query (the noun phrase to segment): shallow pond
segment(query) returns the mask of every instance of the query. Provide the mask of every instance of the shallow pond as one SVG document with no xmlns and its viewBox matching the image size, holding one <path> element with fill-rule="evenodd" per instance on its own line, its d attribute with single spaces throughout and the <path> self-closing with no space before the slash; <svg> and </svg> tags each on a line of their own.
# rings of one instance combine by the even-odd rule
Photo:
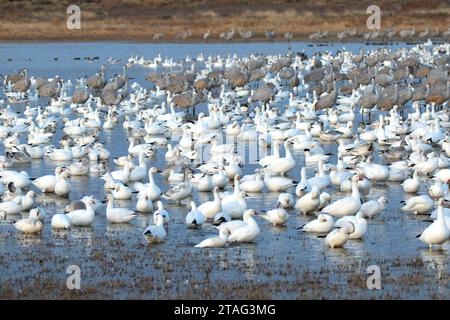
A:
<svg viewBox="0 0 450 320">
<path fill-rule="evenodd" d="M 97 215 L 92 228 L 74 228 L 69 231 L 52 231 L 49 218 L 56 212 L 61 212 L 69 200 L 50 196 L 39 196 L 48 214 L 42 236 L 25 236 L 16 232 L 9 219 L 0 223 L 0 298 L 178 298 L 205 299 L 271 298 L 278 299 L 319 298 L 450 298 L 448 278 L 449 264 L 448 253 L 450 245 L 445 243 L 442 250 L 431 251 L 415 237 L 429 224 L 424 219 L 399 212 L 400 202 L 405 197 L 399 183 L 373 185 L 370 200 L 386 194 L 390 203 L 382 215 L 369 222 L 369 229 L 363 241 L 349 241 L 343 249 L 328 249 L 321 238 L 300 232 L 295 228 L 314 218 L 310 216 L 299 216 L 293 209 L 286 227 L 273 227 L 258 217 L 261 233 L 253 244 L 233 246 L 223 249 L 199 250 L 192 247 L 206 237 L 217 233 L 208 223 L 200 230 L 188 230 L 183 222 L 189 207 L 166 204 L 172 220 L 168 228 L 168 240 L 158 245 L 148 245 L 141 233 L 153 216 L 141 214 L 129 225 L 112 225 L 107 223 L 104 213 Z M 323 49 L 335 52 L 344 46 L 356 52 L 362 46 L 369 50 L 373 47 L 354 43 L 310 46 L 305 43 L 200 44 L 145 44 L 135 43 L 94 42 L 90 43 L 0 43 L 0 73 L 5 74 L 27 66 L 30 75 L 52 77 L 58 74 L 66 80 L 93 74 L 110 56 L 121 59 L 120 63 L 108 66 L 107 78 L 122 72 L 122 66 L 131 54 L 151 58 L 158 54 L 176 59 L 202 54 L 236 54 L 242 56 L 254 53 L 283 54 L 290 46 L 294 52 L 305 50 L 308 55 Z M 115 170 L 111 159 L 126 154 L 128 145 L 121 121 L 111 132 L 102 131 L 100 139 L 111 152 L 109 168 Z M 93 195 L 100 199 L 104 199 L 103 180 L 95 177 L 73 178 L 70 199 L 77 199 L 85 195 Z M 26 170 L 32 178 L 53 173 L 56 163 L 48 160 L 43 160 L 15 166 L 14 170 Z M 278 194 L 263 193 L 247 197 L 248 206 L 260 210 L 275 208 Z M 367 269 L 371 264 L 381 267 L 382 290 L 368 290 L 366 285 Z M 69 265 L 78 265 L 81 271 L 81 290 L 66 289 L 67 269 Z M 143 78 L 149 69 L 134 67 L 129 70 L 129 77 L 148 88 L 150 84 Z M 148 160 L 146 164 L 160 168 L 164 167 L 164 150 L 159 150 L 154 159 Z M 300 168 L 305 165 L 303 155 L 298 152 L 294 154 L 299 165 L 289 174 L 299 182 Z M 212 198 L 212 194 L 193 192 L 193 199 L 198 203 Z M 164 190 L 170 187 L 160 175 L 156 175 L 157 184 Z M 135 208 L 135 196 L 131 202 L 116 202 L 117 206 Z M 337 145 L 328 143 L 326 150 L 336 155 Z M 257 165 L 246 165 L 243 174 L 252 173 Z M 330 188 L 334 200 L 344 195 Z M 92 63 L 88 62 L 84 57 L 99 57 Z M 61 136 L 60 131 L 53 138 L 54 145 Z M 315 167 L 308 167 L 308 177 L 313 173 Z M 23 111 L 23 105 L 15 105 L 16 111 Z M 420 192 L 425 193 L 427 188 L 423 185 Z M 403 44 L 395 44 L 389 47 L 396 48 Z"/>
</svg>

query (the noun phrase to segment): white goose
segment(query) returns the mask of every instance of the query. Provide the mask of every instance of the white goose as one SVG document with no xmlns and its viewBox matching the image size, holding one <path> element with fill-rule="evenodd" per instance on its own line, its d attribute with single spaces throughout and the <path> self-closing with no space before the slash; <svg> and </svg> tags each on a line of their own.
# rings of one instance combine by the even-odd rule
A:
<svg viewBox="0 0 450 320">
<path fill-rule="evenodd" d="M 265 185 L 262 177 L 260 173 L 257 173 L 254 180 L 250 180 L 244 181 L 240 184 L 240 189 L 249 193 L 257 193 L 261 192 Z"/>
<path fill-rule="evenodd" d="M 348 215 L 352 215 L 356 214 L 359 210 L 361 206 L 361 199 L 358 187 L 358 181 L 359 179 L 357 175 L 352 178 L 352 194 L 350 195 L 335 201 L 322 209 L 322 211 L 331 215 L 335 217 L 342 217 Z"/>
<path fill-rule="evenodd" d="M 412 178 L 409 178 L 402 182 L 404 183 L 400 184 L 402 185 L 404 192 L 409 193 L 417 193 L 420 187 L 420 183 L 421 183 L 420 179 L 416 170 L 414 170 Z"/>
<path fill-rule="evenodd" d="M 211 237 L 204 240 L 193 247 L 197 248 L 221 248 L 227 246 L 229 234 L 227 230 L 218 228 L 219 230 L 219 236 Z"/>
<path fill-rule="evenodd" d="M 432 245 L 435 244 L 440 245 L 444 243 L 449 240 L 450 235 L 450 231 L 447 225 L 444 217 L 443 208 L 443 200 L 439 198 L 438 204 L 438 208 L 437 219 L 429 226 L 418 236 L 417 236 L 420 240 L 429 245 L 430 250 L 432 249 Z"/>
<path fill-rule="evenodd" d="M 53 175 L 47 175 L 40 177 L 36 179 L 32 182 L 33 185 L 44 193 L 52 193 L 55 191 L 56 177 L 57 176 L 62 172 L 62 168 L 60 167 L 56 167 L 54 172 L 56 173 Z"/>
<path fill-rule="evenodd" d="M 267 212 L 260 215 L 262 218 L 275 226 L 278 225 L 283 225 L 288 221 L 289 217 L 289 213 L 283 208 L 282 207 L 280 203 L 277 203 L 277 207 L 278 208 L 267 211 Z"/>
<path fill-rule="evenodd" d="M 302 196 L 297 202 L 295 206 L 301 213 L 306 214 L 316 211 L 319 207 L 320 205 L 320 195 L 319 190 L 317 186 L 313 186 L 312 191 Z"/>
<path fill-rule="evenodd" d="M 355 215 L 357 216 L 346 216 L 339 219 L 335 222 L 335 226 L 337 227 L 341 227 L 342 229 L 346 223 L 350 222 L 353 224 L 354 228 L 353 233 L 352 231 L 349 235 L 349 239 L 358 239 L 362 238 L 365 234 L 367 230 L 367 221 L 363 216 L 362 212 L 360 211 Z"/>
<path fill-rule="evenodd" d="M 194 201 L 191 201 L 191 208 L 190 212 L 186 215 L 185 221 L 189 229 L 190 228 L 200 228 L 203 224 L 205 219 L 202 213 L 198 210 L 196 205 Z"/>
<path fill-rule="evenodd" d="M 108 221 L 108 222 L 115 223 L 127 223 L 137 217 L 137 216 L 134 211 L 124 208 L 114 208 L 113 203 L 113 198 L 112 194 L 107 196 L 108 202 L 106 210 L 106 217 Z"/>
<path fill-rule="evenodd" d="M 245 211 L 243 217 L 243 221 L 245 225 L 242 225 L 233 230 L 228 238 L 228 242 L 233 243 L 241 243 L 252 242 L 257 236 L 260 232 L 257 222 L 252 218 L 255 214 L 255 210 L 250 209 Z"/>
<path fill-rule="evenodd" d="M 89 198 L 87 199 L 82 199 L 81 201 L 85 203 L 86 208 L 77 210 L 67 213 L 68 218 L 69 217 L 71 225 L 76 226 L 89 226 L 93 223 L 95 215 L 95 211 L 92 207 L 93 202 L 94 204 L 94 200 L 93 198 Z"/>
<path fill-rule="evenodd" d="M 213 191 L 214 197 L 213 201 L 209 201 L 202 204 L 197 208 L 203 215 L 206 221 L 214 218 L 217 213 L 221 212 L 222 207 L 221 205 L 221 201 L 220 197 L 219 190 L 216 186 Z"/>
<path fill-rule="evenodd" d="M 193 188 L 191 183 L 192 173 L 188 172 L 185 176 L 185 181 L 181 183 L 178 184 L 172 188 L 168 190 L 161 196 L 163 199 L 170 200 L 179 204 L 181 204 L 181 201 L 189 197 L 190 197 Z"/>
<path fill-rule="evenodd" d="M 294 198 L 291 193 L 281 193 L 278 197 L 277 202 L 280 203 L 281 207 L 286 209 L 291 208 L 293 207 L 295 203 Z"/>
<path fill-rule="evenodd" d="M 284 177 L 278 176 L 271 176 L 271 174 L 267 173 L 265 173 L 264 178 L 264 182 L 268 189 L 273 192 L 277 192 L 284 191 L 294 186 L 294 182 L 292 179 Z"/>
<path fill-rule="evenodd" d="M 157 185 L 154 178 L 154 174 L 158 172 L 158 171 L 155 167 L 151 167 L 148 172 L 149 182 L 149 183 L 144 185 L 144 186 L 139 192 L 138 196 L 142 196 L 145 194 L 147 194 L 150 200 L 153 201 L 157 201 L 161 196 L 161 191 L 159 187 Z"/>
<path fill-rule="evenodd" d="M 221 205 L 222 209 L 221 211 L 226 213 L 233 219 L 237 219 L 242 217 L 244 212 L 247 208 L 247 204 L 245 200 L 245 195 L 246 195 L 245 191 L 239 191 L 239 193 L 237 199 L 225 201 L 223 201 L 223 199 Z"/>
<path fill-rule="evenodd" d="M 285 153 L 285 157 L 277 158 L 279 159 L 273 159 L 270 163 L 265 169 L 272 173 L 280 175 L 284 175 L 295 167 L 295 161 L 291 153 L 289 146 L 289 142 L 285 140 L 284 145 Z"/>
<path fill-rule="evenodd" d="M 346 222 L 343 227 L 334 230 L 327 234 L 326 238 L 325 239 L 326 244 L 331 248 L 342 247 L 348 241 L 349 237 L 350 234 L 354 232 L 355 228 L 353 224 L 350 222 Z"/>
<path fill-rule="evenodd" d="M 164 228 L 164 219 L 159 211 L 157 210 L 154 214 L 156 221 L 155 225 L 151 225 L 146 228 L 143 233 L 146 239 L 149 243 L 161 242 L 165 240 L 166 236 L 166 232 Z"/>
<path fill-rule="evenodd" d="M 30 210 L 29 217 L 15 222 L 14 225 L 17 230 L 23 233 L 27 233 L 29 234 L 36 233 L 40 233 L 43 227 L 43 224 L 41 220 L 42 213 L 40 209 L 38 208 L 33 208 L 35 209 Z"/>
<path fill-rule="evenodd" d="M 296 229 L 301 229 L 306 232 L 319 233 L 328 233 L 333 227 L 334 222 L 333 217 L 327 214 L 322 213 L 318 215 L 316 219 L 309 222 L 302 227 Z"/>
<path fill-rule="evenodd" d="M 415 214 L 423 214 L 428 212 L 432 209 L 434 204 L 432 199 L 427 195 L 420 195 L 422 196 L 417 196 L 410 198 L 406 201 L 401 201 L 401 203 L 405 205 L 400 209 L 403 211 L 409 212 Z"/>
<path fill-rule="evenodd" d="M 156 206 L 157 204 L 157 210 L 159 215 L 161 215 L 164 220 L 164 225 L 168 225 L 168 224 L 170 220 L 170 216 L 168 211 L 164 209 L 163 204 L 161 201 L 157 201 Z M 153 216 L 154 224 L 157 224 L 156 215 L 154 214 Z"/>
<path fill-rule="evenodd" d="M 66 230 L 70 229 L 71 225 L 70 218 L 65 214 L 59 213 L 54 215 L 53 214 L 51 221 L 51 227 L 55 229 L 66 229 Z"/>
<path fill-rule="evenodd" d="M 363 217 L 368 218 L 372 218 L 377 215 L 381 213 L 385 208 L 385 207 L 388 202 L 387 198 L 383 196 L 382 196 L 377 200 L 371 200 L 362 204 L 360 210 L 361 213 Z"/>
<path fill-rule="evenodd" d="M 151 199 L 149 198 L 148 194 L 143 194 L 139 195 L 138 193 L 136 207 L 136 211 L 143 213 L 153 212 L 153 203 Z"/>
</svg>

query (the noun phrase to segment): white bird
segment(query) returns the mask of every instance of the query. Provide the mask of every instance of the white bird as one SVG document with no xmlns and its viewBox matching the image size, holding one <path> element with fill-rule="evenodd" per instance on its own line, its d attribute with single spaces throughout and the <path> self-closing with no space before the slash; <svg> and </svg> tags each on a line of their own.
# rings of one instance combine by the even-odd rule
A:
<svg viewBox="0 0 450 320">
<path fill-rule="evenodd" d="M 257 236 L 260 232 L 257 222 L 252 218 L 255 214 L 255 210 L 249 209 L 244 212 L 243 217 L 245 225 L 242 225 L 231 232 L 227 242 L 233 243 L 237 243 L 252 242 Z"/>
<path fill-rule="evenodd" d="M 136 211 L 144 213 L 152 212 L 153 210 L 153 203 L 149 197 L 148 194 L 138 194 L 137 198 L 136 207 Z"/>
<path fill-rule="evenodd" d="M 218 187 L 215 187 L 214 190 L 213 195 L 214 193 L 214 199 L 211 201 L 206 202 L 202 204 L 197 208 L 203 215 L 206 221 L 214 218 L 217 213 L 221 212 L 222 209 L 220 196 Z"/>
<path fill-rule="evenodd" d="M 372 218 L 377 215 L 381 213 L 385 208 L 385 207 L 388 202 L 387 198 L 383 196 L 382 196 L 377 200 L 371 200 L 362 204 L 360 209 L 360 213 L 361 211 L 363 217 L 368 218 Z"/>
<path fill-rule="evenodd" d="M 53 214 L 51 221 L 51 227 L 55 229 L 70 229 L 71 225 L 70 218 L 65 214 L 58 213 L 54 215 Z"/>
<path fill-rule="evenodd" d="M 422 196 L 417 196 L 410 198 L 406 201 L 401 201 L 401 203 L 405 205 L 400 209 L 403 211 L 410 212 L 414 214 L 423 214 L 430 211 L 433 207 L 434 204 L 432 199 L 427 195 L 420 195 Z"/>
<path fill-rule="evenodd" d="M 280 203 L 278 201 L 277 206 L 277 208 L 275 209 L 270 210 L 260 215 L 262 218 L 275 226 L 278 225 L 282 225 L 286 223 L 289 218 L 289 213 L 283 208 L 282 207 Z"/>
<path fill-rule="evenodd" d="M 327 234 L 326 238 L 325 239 L 326 244 L 331 248 L 342 247 L 348 241 L 350 233 L 354 232 L 355 228 L 351 222 L 346 222 L 343 227 L 334 230 Z"/>
<path fill-rule="evenodd" d="M 327 214 L 322 213 L 318 215 L 316 219 L 309 222 L 302 227 L 301 227 L 303 231 L 307 232 L 320 233 L 328 233 L 333 227 L 334 222 L 333 217 Z"/>
<path fill-rule="evenodd" d="M 41 217 L 42 213 L 39 208 L 35 208 L 31 210 L 30 209 L 29 217 L 15 222 L 14 225 L 17 230 L 23 233 L 27 233 L 29 234 L 36 233 L 40 233 L 43 227 L 43 222 L 42 224 Z"/>
<path fill-rule="evenodd" d="M 168 225 L 168 223 L 170 220 L 170 216 L 168 211 L 164 209 L 163 204 L 161 201 L 157 201 L 156 205 L 157 207 L 158 214 L 162 217 L 164 221 L 164 225 Z M 154 221 L 154 224 L 157 224 L 156 216 L 154 213 L 153 217 Z"/>
<path fill-rule="evenodd" d="M 402 182 L 404 183 L 400 184 L 402 185 L 404 192 L 409 193 L 415 193 L 419 191 L 421 181 L 416 170 L 414 170 L 412 178 L 409 178 Z"/>
<path fill-rule="evenodd" d="M 84 197 L 81 201 L 85 204 L 86 209 L 80 209 L 67 213 L 68 218 L 69 217 L 71 225 L 74 226 L 89 226 L 93 223 L 95 215 L 95 212 L 92 206 L 93 202 L 94 204 L 94 199 L 91 197 L 86 199 Z"/>
<path fill-rule="evenodd" d="M 186 215 L 185 221 L 189 229 L 190 228 L 200 228 L 204 222 L 205 219 L 202 213 L 198 210 L 196 205 L 194 201 L 191 201 L 191 208 L 190 212 Z"/>
<path fill-rule="evenodd" d="M 301 213 L 306 214 L 313 212 L 319 209 L 320 203 L 320 197 L 319 190 L 317 186 L 313 186 L 311 192 L 308 193 L 302 196 L 297 202 L 295 206 Z"/>
<path fill-rule="evenodd" d="M 109 194 L 107 197 L 108 201 L 107 207 L 106 210 L 106 217 L 108 221 L 108 222 L 115 223 L 127 223 L 134 219 L 137 216 L 134 211 L 124 208 L 114 208 L 113 204 L 113 200 L 114 200 L 113 196 Z"/>
<path fill-rule="evenodd" d="M 281 207 L 286 209 L 291 208 L 295 205 L 294 198 L 290 193 L 281 193 L 278 197 L 277 202 L 280 203 Z"/>
<path fill-rule="evenodd" d="M 339 219 L 335 222 L 335 226 L 338 227 L 343 227 L 346 223 L 350 222 L 353 224 L 354 228 L 353 233 L 352 231 L 349 235 L 349 239 L 358 239 L 362 238 L 365 234 L 367 230 L 367 222 L 363 215 L 361 211 L 360 211 L 354 216 L 346 216 Z"/>
<path fill-rule="evenodd" d="M 423 242 L 429 245 L 430 250 L 432 249 L 432 245 L 435 244 L 441 245 L 442 244 L 449 240 L 450 235 L 450 231 L 447 225 L 444 217 L 443 208 L 443 199 L 438 199 L 438 208 L 437 219 L 429 226 L 419 235 L 417 237 Z"/>
<path fill-rule="evenodd" d="M 352 179 L 352 194 L 350 195 L 335 201 L 321 210 L 325 213 L 327 213 L 335 217 L 342 217 L 348 215 L 352 215 L 356 214 L 359 210 L 361 206 L 361 200 L 359 191 L 357 183 L 360 178 L 355 175 Z"/>
<path fill-rule="evenodd" d="M 219 236 L 211 237 L 206 239 L 202 241 L 193 247 L 200 248 L 221 248 L 227 246 L 228 242 L 228 239 L 229 235 L 227 230 L 225 229 L 219 229 L 218 227 L 219 231 Z"/>
<path fill-rule="evenodd" d="M 160 242 L 164 241 L 166 237 L 166 232 L 164 228 L 164 219 L 159 211 L 157 209 L 154 214 L 156 221 L 155 225 L 151 225 L 146 228 L 143 233 L 147 241 L 151 243 Z"/>
</svg>

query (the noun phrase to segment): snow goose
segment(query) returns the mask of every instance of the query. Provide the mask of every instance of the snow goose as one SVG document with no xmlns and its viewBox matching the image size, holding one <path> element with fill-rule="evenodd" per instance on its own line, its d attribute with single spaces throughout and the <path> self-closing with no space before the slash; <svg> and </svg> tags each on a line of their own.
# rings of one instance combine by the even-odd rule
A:
<svg viewBox="0 0 450 320">
<path fill-rule="evenodd" d="M 166 232 L 164 228 L 164 219 L 161 215 L 161 213 L 157 210 L 154 214 L 154 216 L 157 222 L 153 225 L 148 226 L 144 231 L 143 234 L 148 242 L 151 243 L 161 242 L 165 240 L 166 236 Z"/>
<path fill-rule="evenodd" d="M 447 225 L 444 217 L 443 208 L 443 200 L 439 198 L 438 205 L 437 219 L 429 226 L 419 235 L 417 237 L 423 242 L 429 245 L 430 250 L 432 249 L 432 245 L 435 244 L 440 245 L 444 243 L 449 240 L 450 235 L 450 231 Z"/>
<path fill-rule="evenodd" d="M 227 230 L 218 228 L 219 230 L 219 236 L 211 237 L 204 240 L 193 247 L 197 248 L 221 248 L 227 246 L 229 234 Z"/>
<path fill-rule="evenodd" d="M 428 194 L 429 194 L 431 198 L 435 200 L 443 197 L 448 193 L 449 187 L 448 189 L 448 184 L 444 183 L 441 183 L 439 180 L 435 179 L 435 183 L 430 186 L 428 190 Z M 449 180 L 447 183 L 450 182 Z"/>
<path fill-rule="evenodd" d="M 58 214 L 53 215 L 51 221 L 51 227 L 55 229 L 70 229 L 71 225 L 70 218 L 65 214 L 58 213 Z"/>
<path fill-rule="evenodd" d="M 277 207 L 278 208 L 267 211 L 267 212 L 263 211 L 261 211 L 265 213 L 259 214 L 262 218 L 275 226 L 278 225 L 282 225 L 286 223 L 289 218 L 289 213 L 283 208 L 282 207 L 280 203 L 278 201 L 277 205 Z"/>
<path fill-rule="evenodd" d="M 290 193 L 281 193 L 278 197 L 277 202 L 280 203 L 281 207 L 286 209 L 291 208 L 295 205 L 294 198 Z"/>
<path fill-rule="evenodd" d="M 126 186 L 120 182 L 115 183 L 115 187 L 112 191 L 111 193 L 114 199 L 117 200 L 130 200 L 132 197 L 132 190 L 127 186 Z"/>
<path fill-rule="evenodd" d="M 190 212 L 186 215 L 185 221 L 189 229 L 190 228 L 200 228 L 204 222 L 205 219 L 202 213 L 198 210 L 196 205 L 194 201 L 191 201 L 191 208 Z"/>
<path fill-rule="evenodd" d="M 388 202 L 387 198 L 383 196 L 382 196 L 377 200 L 371 200 L 362 204 L 360 209 L 360 213 L 361 211 L 363 217 L 368 218 L 372 218 L 377 215 L 381 213 L 385 208 L 385 207 Z"/>
<path fill-rule="evenodd" d="M 335 222 L 334 226 L 337 227 L 344 227 L 346 223 L 350 222 L 353 224 L 354 230 L 349 234 L 348 239 L 361 239 L 365 234 L 367 230 L 367 222 L 365 218 L 364 219 L 363 214 L 360 210 L 355 216 L 346 216 L 339 219 Z"/>
<path fill-rule="evenodd" d="M 152 212 L 153 210 L 153 203 L 149 197 L 148 194 L 143 194 L 139 195 L 139 193 L 137 197 L 136 207 L 136 211 L 144 213 Z"/>
<path fill-rule="evenodd" d="M 233 243 L 243 243 L 252 242 L 257 236 L 260 232 L 257 222 L 252 218 L 256 213 L 254 209 L 249 209 L 244 212 L 243 219 L 244 224 L 239 227 L 235 228 L 230 234 L 228 238 L 228 242 Z M 227 223 L 234 222 L 232 221 Z M 218 226 L 221 227 L 222 225 Z"/>
<path fill-rule="evenodd" d="M 206 221 L 214 218 L 215 217 L 217 213 L 221 212 L 222 207 L 221 205 L 221 201 L 218 187 L 215 187 L 213 191 L 214 197 L 215 198 L 211 201 L 206 202 L 202 204 L 197 208 L 203 215 Z"/>
<path fill-rule="evenodd" d="M 161 191 L 155 181 L 154 174 L 158 172 L 158 171 L 155 167 L 151 167 L 148 172 L 149 182 L 150 183 L 145 184 L 143 188 L 139 191 L 139 195 L 147 194 L 151 201 L 157 201 L 161 196 Z M 185 176 L 185 182 L 186 180 L 187 176 L 186 178 Z M 189 178 L 189 182 L 190 184 L 190 180 Z"/>
<path fill-rule="evenodd" d="M 245 200 L 246 191 L 239 191 L 238 197 L 236 198 L 230 198 L 229 200 L 225 201 L 222 200 L 221 207 L 222 205 L 222 212 L 224 212 L 228 214 L 232 219 L 236 219 L 241 218 L 243 214 L 247 208 L 247 204 Z"/>
<path fill-rule="evenodd" d="M 36 233 L 40 233 L 43 227 L 43 224 L 41 220 L 42 214 L 41 209 L 37 208 L 33 208 L 35 209 L 30 210 L 29 217 L 15 222 L 14 225 L 17 230 L 23 233 L 27 233 L 29 234 Z"/>
<path fill-rule="evenodd" d="M 400 184 L 402 185 L 404 192 L 409 193 L 417 193 L 420 187 L 420 183 L 421 183 L 417 170 L 414 170 L 413 173 L 412 178 L 409 178 L 402 182 L 404 183 Z"/>
<path fill-rule="evenodd" d="M 284 177 L 278 176 L 273 176 L 269 173 L 265 173 L 264 178 L 264 182 L 268 189 L 273 192 L 277 192 L 284 191 L 288 189 L 293 186 L 294 186 L 294 182 L 292 179 Z"/>
<path fill-rule="evenodd" d="M 56 180 L 54 188 L 54 193 L 59 196 L 62 197 L 68 197 L 69 194 L 71 190 L 71 185 L 69 181 L 67 180 L 70 176 L 68 172 L 64 171 L 57 175 L 56 176 Z"/>
<path fill-rule="evenodd" d="M 334 230 L 327 234 L 326 238 L 325 239 L 326 244 L 331 248 L 342 247 L 348 241 L 349 237 L 350 234 L 354 232 L 355 228 L 353 224 L 350 222 L 346 222 L 341 228 L 337 229 Z"/>
<path fill-rule="evenodd" d="M 56 180 L 56 176 L 57 176 L 64 170 L 60 167 L 56 167 L 54 173 L 56 174 L 52 175 L 48 175 L 42 176 L 36 179 L 32 182 L 33 185 L 44 193 L 48 192 L 49 193 L 53 193 L 55 189 Z"/>
<path fill-rule="evenodd" d="M 95 215 L 95 212 L 92 206 L 93 202 L 94 204 L 94 199 L 91 197 L 82 200 L 85 205 L 85 209 L 80 209 L 66 213 L 70 220 L 72 226 L 89 226 L 93 223 Z"/>
<path fill-rule="evenodd" d="M 433 200 L 427 195 L 419 195 L 421 196 L 416 196 L 409 199 L 405 201 L 401 201 L 400 203 L 405 204 L 401 208 L 401 210 L 415 214 L 423 214 L 429 212 L 433 207 Z"/>
<path fill-rule="evenodd" d="M 322 213 L 318 215 L 316 219 L 309 222 L 302 227 L 296 228 L 298 229 L 302 228 L 301 229 L 306 232 L 319 233 L 328 233 L 333 227 L 334 222 L 332 217 L 331 216 L 327 214 Z"/>
<path fill-rule="evenodd" d="M 269 172 L 280 175 L 284 175 L 285 174 L 295 167 L 295 161 L 293 157 L 289 148 L 289 142 L 285 140 L 284 145 L 285 153 L 285 157 L 281 157 L 277 159 L 273 159 L 270 163 L 266 168 Z"/>
<path fill-rule="evenodd" d="M 317 186 L 313 186 L 311 192 L 308 193 L 302 196 L 297 202 L 295 206 L 301 213 L 306 214 L 316 211 L 319 207 L 320 203 L 320 199 L 319 197 L 320 195 L 319 190 Z"/>
<path fill-rule="evenodd" d="M 335 201 L 322 209 L 322 211 L 336 217 L 342 217 L 348 215 L 352 215 L 356 214 L 359 210 L 361 206 L 361 199 L 357 183 L 359 179 L 359 177 L 355 175 L 352 179 L 352 194 L 350 195 Z"/>
<path fill-rule="evenodd" d="M 114 208 L 113 203 L 113 199 L 114 199 L 112 195 L 108 195 L 107 198 L 108 202 L 106 210 L 106 217 L 108 222 L 115 223 L 127 223 L 134 219 L 137 216 L 134 211 L 124 208 Z"/>
<path fill-rule="evenodd" d="M 240 185 L 240 189 L 249 193 L 257 193 L 261 192 L 265 185 L 261 174 L 257 173 L 254 180 L 251 180 L 247 179 L 247 181 L 243 181 Z"/>
</svg>

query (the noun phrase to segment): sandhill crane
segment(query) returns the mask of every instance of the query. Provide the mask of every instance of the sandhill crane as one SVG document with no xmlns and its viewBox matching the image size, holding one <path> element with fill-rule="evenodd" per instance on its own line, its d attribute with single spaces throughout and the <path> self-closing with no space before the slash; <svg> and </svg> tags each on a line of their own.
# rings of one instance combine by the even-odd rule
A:
<svg viewBox="0 0 450 320">
<path fill-rule="evenodd" d="M 82 77 L 79 81 L 79 87 L 77 87 L 74 91 L 72 95 L 72 103 L 75 104 L 83 104 L 89 99 L 90 95 L 90 93 L 86 87 Z"/>
<path fill-rule="evenodd" d="M 28 74 L 28 70 L 25 68 L 20 70 L 16 73 L 7 75 L 4 77 L 4 85 L 13 84 L 14 84 L 19 81 L 24 79 L 27 78 Z"/>
<path fill-rule="evenodd" d="M 164 36 L 164 32 L 162 31 L 160 32 L 158 32 L 153 35 L 153 40 L 156 41 L 160 40 Z"/>
<path fill-rule="evenodd" d="M 229 41 L 233 38 L 235 33 L 235 29 L 233 27 L 232 30 L 226 32 L 222 32 L 220 35 L 220 38 L 224 41 Z"/>
<path fill-rule="evenodd" d="M 17 92 L 23 93 L 27 92 L 30 86 L 31 82 L 29 78 L 27 77 L 27 73 L 25 70 L 25 76 L 21 79 L 13 83 L 12 87 L 12 91 Z"/>
<path fill-rule="evenodd" d="M 38 90 L 38 96 L 42 97 L 46 97 L 49 98 L 57 96 L 60 92 L 62 84 L 62 80 L 58 78 L 55 78 L 55 79 L 41 86 Z"/>
<path fill-rule="evenodd" d="M 421 38 L 425 38 L 429 36 L 430 34 L 430 29 L 428 28 L 426 29 L 422 32 L 420 32 L 418 36 Z"/>
<path fill-rule="evenodd" d="M 191 37 L 192 33 L 191 30 L 185 30 L 183 31 L 182 31 L 180 35 L 181 39 L 185 41 L 190 37 Z"/>
<path fill-rule="evenodd" d="M 208 42 L 209 39 L 211 35 L 210 31 L 208 28 L 207 33 L 206 31 L 203 35 L 203 40 L 207 42 Z"/>
<path fill-rule="evenodd" d="M 293 36 L 294 35 L 290 32 L 286 32 L 284 35 L 284 39 L 289 42 L 292 40 Z"/>
<path fill-rule="evenodd" d="M 266 38 L 270 41 L 273 41 L 276 34 L 277 33 L 273 30 L 266 30 L 265 33 Z"/>
<path fill-rule="evenodd" d="M 348 34 L 347 35 L 347 31 L 341 31 L 343 32 L 339 32 L 337 33 L 337 37 L 339 40 L 343 40 L 346 39 Z"/>
<path fill-rule="evenodd" d="M 450 37 L 450 26 L 447 30 L 442 32 L 442 36 L 443 38 L 447 38 Z"/>
<path fill-rule="evenodd" d="M 249 40 L 252 36 L 253 35 L 251 30 L 243 31 L 242 32 L 240 28 L 239 29 L 239 33 L 242 39 L 243 39 L 248 42 Z"/>
<path fill-rule="evenodd" d="M 87 86 L 91 89 L 95 90 L 99 90 L 103 88 L 106 84 L 105 73 L 105 67 L 106 66 L 102 65 L 100 71 L 97 72 L 94 76 L 87 78 L 85 82 Z"/>
</svg>

